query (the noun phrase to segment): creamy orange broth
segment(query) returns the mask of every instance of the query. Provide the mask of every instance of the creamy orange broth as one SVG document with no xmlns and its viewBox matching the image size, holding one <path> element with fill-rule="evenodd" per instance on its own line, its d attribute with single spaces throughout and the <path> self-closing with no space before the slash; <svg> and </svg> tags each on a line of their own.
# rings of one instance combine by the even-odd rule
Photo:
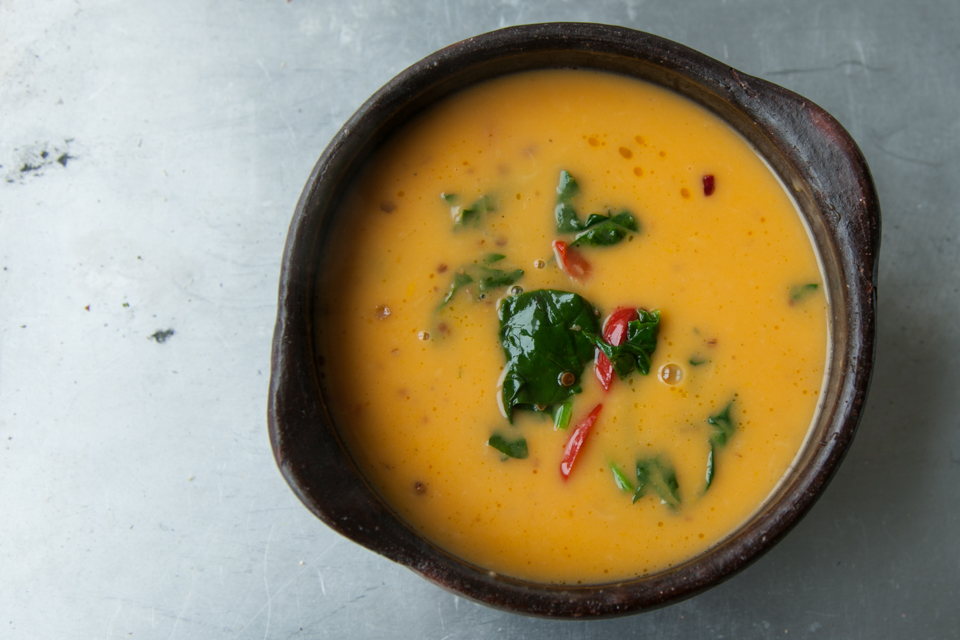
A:
<svg viewBox="0 0 960 640">
<path fill-rule="evenodd" d="M 321 336 L 325 380 L 336 422 L 354 458 L 378 493 L 414 528 L 446 551 L 496 573 L 547 583 L 602 583 L 660 571 L 697 555 L 732 533 L 771 493 L 799 451 L 817 408 L 828 345 L 827 304 L 817 259 L 792 200 L 753 149 L 711 113 L 665 90 L 617 75 L 565 70 L 524 73 L 482 84 L 454 96 L 421 116 L 388 143 L 352 188 L 325 273 Z M 546 287 L 580 293 L 605 315 L 622 305 L 662 310 L 661 331 L 650 375 L 617 380 L 605 395 L 589 365 L 574 404 L 572 427 L 600 401 L 605 406 L 567 481 L 558 468 L 570 430 L 557 432 L 543 414 L 517 410 L 511 427 L 498 409 L 497 382 L 505 362 L 498 337 L 497 294 L 476 301 L 462 291 L 438 313 L 455 271 L 493 251 L 507 255 L 504 263 L 526 271 L 519 283 L 526 292 Z M 550 247 L 557 236 L 553 214 L 559 172 L 565 168 L 582 188 L 576 203 L 580 215 L 627 208 L 638 218 L 642 230 L 615 247 L 582 249 L 594 270 L 587 282 L 576 282 L 558 268 Z M 609 465 L 612 460 L 632 476 L 636 459 L 656 454 L 669 459 L 677 471 L 683 505 L 673 512 L 652 492 L 635 503 L 615 485 Z M 441 193 L 458 193 L 463 204 L 492 193 L 499 207 L 473 228 L 456 231 Z M 713 485 L 704 493 L 710 427 L 705 420 L 731 402 L 736 433 L 717 453 Z M 504 460 L 486 441 L 495 432 L 528 440 L 529 458 Z M 665 384 L 656 372 L 670 362 L 683 369 L 680 384 Z M 813 294 L 791 304 L 791 286 L 818 283 Z M 715 175 L 716 193 L 705 197 L 701 177 Z M 709 363 L 692 367 L 689 359 L 699 356 Z"/>
</svg>

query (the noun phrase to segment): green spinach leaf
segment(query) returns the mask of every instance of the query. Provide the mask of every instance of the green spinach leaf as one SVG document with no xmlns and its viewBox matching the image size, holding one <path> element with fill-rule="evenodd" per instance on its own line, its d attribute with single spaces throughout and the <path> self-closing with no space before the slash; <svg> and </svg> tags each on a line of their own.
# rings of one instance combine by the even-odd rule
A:
<svg viewBox="0 0 960 640">
<path fill-rule="evenodd" d="M 646 492 L 648 488 L 653 489 L 664 503 L 674 510 L 678 508 L 681 503 L 679 492 L 679 485 L 674 468 L 670 463 L 659 456 L 637 460 L 636 471 L 638 485 L 633 497 L 633 502 L 636 503 Z"/>
<path fill-rule="evenodd" d="M 730 415 L 733 401 L 732 399 L 721 411 L 708 417 L 707 422 L 714 428 L 708 440 L 710 448 L 708 454 L 704 493 L 709 489 L 715 476 L 716 468 L 716 455 L 718 450 L 726 445 L 735 432 L 736 428 Z"/>
<path fill-rule="evenodd" d="M 471 223 L 475 227 L 479 226 L 481 218 L 485 213 L 497 211 L 497 207 L 493 198 L 488 195 L 483 195 L 467 208 L 463 208 L 460 212 L 459 220 L 455 219 L 457 226 L 464 227 Z"/>
<path fill-rule="evenodd" d="M 458 194 L 443 192 L 441 195 L 441 200 L 448 205 L 450 205 L 450 211 L 456 230 L 471 225 L 478 228 L 483 214 L 497 211 L 497 207 L 495 199 L 491 196 L 485 194 L 480 197 L 468 207 L 463 207 L 457 206 L 460 200 Z"/>
<path fill-rule="evenodd" d="M 502 391 L 502 404 L 507 417 L 512 423 L 513 409 L 543 407 L 561 403 L 573 394 L 581 391 L 580 381 L 585 365 L 594 360 L 594 346 L 585 334 L 599 332 L 599 321 L 592 305 L 578 294 L 552 290 L 535 290 L 504 299 L 499 310 L 500 329 L 499 336 L 506 360 Z M 564 373 L 573 374 L 573 383 L 568 386 L 561 382 Z"/>
<path fill-rule="evenodd" d="M 810 283 L 802 285 L 793 286 L 790 291 L 790 300 L 791 304 L 799 301 L 807 297 L 817 291 L 819 285 L 815 283 Z"/>
<path fill-rule="evenodd" d="M 711 487 L 715 471 L 715 447 L 711 442 L 708 456 L 705 477 L 705 484 L 704 493 Z"/>
<path fill-rule="evenodd" d="M 523 270 L 519 269 L 508 271 L 500 269 L 493 269 L 481 266 L 477 269 L 476 274 L 477 286 L 480 293 L 484 294 L 493 290 L 509 286 L 517 282 L 523 275 Z"/>
<path fill-rule="evenodd" d="M 555 430 L 566 430 L 569 426 L 572 415 L 572 408 L 573 404 L 572 397 L 556 407 L 554 415 L 554 426 Z"/>
<path fill-rule="evenodd" d="M 721 411 L 708 417 L 707 422 L 714 428 L 709 440 L 712 446 L 724 446 L 735 431 L 735 426 L 730 416 L 730 411 L 734 402 L 731 400 Z"/>
<path fill-rule="evenodd" d="M 593 214 L 589 217 L 584 230 L 576 235 L 571 246 L 609 246 L 617 244 L 631 233 L 639 231 L 639 225 L 635 217 L 627 211 L 623 211 L 617 214 L 605 216 L 600 214 Z"/>
<path fill-rule="evenodd" d="M 448 292 L 438 306 L 438 310 L 447 305 L 461 289 L 471 287 L 475 288 L 476 297 L 483 297 L 492 291 L 513 285 L 523 276 L 524 271 L 520 269 L 507 270 L 492 268 L 481 265 L 466 265 L 455 272 Z M 488 265 L 492 262 L 498 262 L 505 257 L 500 254 L 490 254 L 484 260 Z M 497 256 L 491 261 L 490 256 Z"/>
<path fill-rule="evenodd" d="M 441 308 L 450 302 L 458 291 L 468 285 L 474 282 L 474 278 L 463 270 L 459 271 L 455 272 L 454 277 L 449 290 L 439 306 Z"/>
<path fill-rule="evenodd" d="M 508 457 L 518 459 L 524 459 L 528 457 L 528 448 L 525 438 L 520 438 L 512 442 L 509 441 L 501 435 L 496 433 L 488 439 L 488 445 L 500 451 L 504 456 L 504 461 Z"/>
<path fill-rule="evenodd" d="M 640 228 L 637 219 L 626 210 L 616 214 L 592 214 L 587 217 L 586 222 L 581 221 L 572 202 L 573 198 L 579 194 L 579 187 L 576 180 L 564 169 L 560 174 L 555 211 L 555 219 L 558 233 L 578 233 L 570 246 L 608 246 L 616 244 L 633 232 L 638 232 Z"/>
<path fill-rule="evenodd" d="M 655 349 L 659 330 L 660 310 L 648 311 L 638 308 L 638 318 L 628 324 L 627 338 L 621 346 L 614 346 L 608 343 L 599 335 L 587 332 L 586 338 L 607 356 L 619 377 L 624 379 L 636 369 L 643 375 L 648 375 L 651 365 L 651 356 Z"/>
<path fill-rule="evenodd" d="M 616 463 L 609 461 L 608 464 L 613 474 L 615 483 L 620 490 L 629 493 L 634 493 L 634 488 L 627 475 Z"/>
</svg>

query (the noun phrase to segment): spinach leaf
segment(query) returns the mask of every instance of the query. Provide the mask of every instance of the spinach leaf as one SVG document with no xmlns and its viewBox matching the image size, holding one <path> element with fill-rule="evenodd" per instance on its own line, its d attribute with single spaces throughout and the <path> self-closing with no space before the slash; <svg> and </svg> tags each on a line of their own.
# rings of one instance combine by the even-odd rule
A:
<svg viewBox="0 0 960 640">
<path fill-rule="evenodd" d="M 699 366 L 710 362 L 708 359 L 698 354 L 695 354 L 689 358 L 689 364 L 693 366 Z"/>
<path fill-rule="evenodd" d="M 704 493 L 710 488 L 715 472 L 715 446 L 711 443 L 708 455 L 706 472 L 705 477 L 706 482 L 705 484 Z"/>
<path fill-rule="evenodd" d="M 565 170 L 561 170 L 559 183 L 557 189 L 557 199 L 558 203 L 568 201 L 579 194 L 579 186 L 575 179 Z"/>
<path fill-rule="evenodd" d="M 488 195 L 483 195 L 468 207 L 462 207 L 458 206 L 459 198 L 458 194 L 443 192 L 440 197 L 442 201 L 450 206 L 450 212 L 456 228 L 462 228 L 471 223 L 474 227 L 478 227 L 483 214 L 497 211 L 497 207 L 496 202 L 492 196 Z"/>
<path fill-rule="evenodd" d="M 554 426 L 555 430 L 566 430 L 569 426 L 572 415 L 572 407 L 573 403 L 571 398 L 556 407 L 554 415 Z"/>
<path fill-rule="evenodd" d="M 648 487 L 655 491 L 663 503 L 668 505 L 672 509 L 677 509 L 681 503 L 679 492 L 679 485 L 674 468 L 669 462 L 664 460 L 659 455 L 652 458 L 641 459 L 637 461 L 636 469 L 638 486 L 634 494 L 632 502 L 636 503 L 645 494 Z"/>
<path fill-rule="evenodd" d="M 496 203 L 492 197 L 488 195 L 483 195 L 467 208 L 461 209 L 459 219 L 454 218 L 457 226 L 464 227 L 471 223 L 475 227 L 479 226 L 482 215 L 491 212 L 495 212 L 497 209 Z"/>
<path fill-rule="evenodd" d="M 627 475 L 616 463 L 609 461 L 608 464 L 613 474 L 615 483 L 620 490 L 629 493 L 634 493 L 634 488 Z"/>
<path fill-rule="evenodd" d="M 655 351 L 659 327 L 660 314 L 659 310 L 649 311 L 638 309 L 638 318 L 628 324 L 627 338 L 621 346 L 614 346 L 608 343 L 600 336 L 589 332 L 585 334 L 587 339 L 606 355 L 618 376 L 624 379 L 636 369 L 643 375 L 648 375 L 651 365 L 651 354 Z"/>
<path fill-rule="evenodd" d="M 730 416 L 730 411 L 733 404 L 732 399 L 721 411 L 708 417 L 707 422 L 715 428 L 709 439 L 711 446 L 724 446 L 735 431 L 735 426 Z"/>
<path fill-rule="evenodd" d="M 528 448 L 525 438 L 520 438 L 515 441 L 511 442 L 507 440 L 500 434 L 493 434 L 488 441 L 488 445 L 500 451 L 504 456 L 504 461 L 508 457 L 518 459 L 524 459 L 528 457 Z"/>
<path fill-rule="evenodd" d="M 807 297 L 818 289 L 818 284 L 814 283 L 809 283 L 803 285 L 793 286 L 790 291 L 790 300 L 791 304 L 799 301 Z"/>
<path fill-rule="evenodd" d="M 639 231 L 639 225 L 635 217 L 627 211 L 623 211 L 617 214 L 605 216 L 600 214 L 592 214 L 584 226 L 585 230 L 576 235 L 571 246 L 609 246 L 617 244 L 631 233 Z"/>
<path fill-rule="evenodd" d="M 731 400 L 721 411 L 708 417 L 707 422 L 713 427 L 713 431 L 708 440 L 710 448 L 708 455 L 704 493 L 709 489 L 715 476 L 716 454 L 718 449 L 725 446 L 735 431 L 735 426 L 730 416 L 733 400 Z"/>
<path fill-rule="evenodd" d="M 524 271 L 520 269 L 509 270 L 497 269 L 481 265 L 467 265 L 459 269 L 454 273 L 453 280 L 447 294 L 438 306 L 439 310 L 451 301 L 459 290 L 469 287 L 474 286 L 476 290 L 476 297 L 483 297 L 489 292 L 515 284 L 523 276 Z M 497 256 L 492 262 L 497 262 L 505 258 L 500 254 L 491 254 L 483 261 L 490 263 L 490 256 Z"/>
<path fill-rule="evenodd" d="M 555 211 L 555 219 L 558 233 L 578 233 L 570 246 L 608 246 L 616 244 L 633 232 L 638 232 L 640 228 L 636 219 L 629 211 L 622 211 L 615 215 L 592 214 L 587 217 L 586 222 L 581 221 L 571 200 L 579 194 L 579 187 L 575 179 L 563 169 L 560 174 Z"/>
<path fill-rule="evenodd" d="M 470 284 L 474 281 L 473 277 L 468 274 L 463 270 L 455 272 L 453 281 L 447 294 L 442 301 L 438 308 L 441 308 L 450 302 L 456 293 L 457 291 Z"/>
<path fill-rule="evenodd" d="M 493 264 L 502 260 L 506 258 L 505 254 L 494 253 L 490 253 L 485 256 L 483 260 L 485 264 Z"/>
<path fill-rule="evenodd" d="M 580 381 L 585 365 L 594 360 L 594 347 L 585 334 L 599 332 L 599 321 L 592 305 L 578 294 L 552 290 L 535 290 L 504 299 L 499 310 L 500 329 L 499 336 L 506 360 L 502 391 L 502 405 L 507 418 L 512 422 L 514 408 L 542 407 L 561 403 L 573 394 L 581 391 Z M 561 381 L 564 372 L 574 374 L 573 383 L 566 387 Z"/>
<path fill-rule="evenodd" d="M 478 291 L 482 294 L 500 288 L 510 286 L 519 280 L 523 275 L 524 271 L 519 269 L 508 271 L 497 269 L 493 269 L 481 266 L 476 270 Z"/>
</svg>

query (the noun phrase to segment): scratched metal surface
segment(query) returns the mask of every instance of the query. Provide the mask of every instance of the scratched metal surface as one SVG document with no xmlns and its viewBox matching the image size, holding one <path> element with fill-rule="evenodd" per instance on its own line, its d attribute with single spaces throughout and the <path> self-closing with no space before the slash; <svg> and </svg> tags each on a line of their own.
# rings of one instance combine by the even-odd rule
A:
<svg viewBox="0 0 960 640">
<path fill-rule="evenodd" d="M 0 5 L 0 515 L 0 638 L 572 638 L 957 637 L 960 618 L 960 398 L 958 384 L 960 142 L 960 5 L 954 0 L 807 3 L 752 0 L 717 2 L 526 2 L 522 0 L 209 1 L 1 0 Z M 292 208 L 316 158 L 343 121 L 380 85 L 412 62 L 458 39 L 507 25 L 552 20 L 596 21 L 629 26 L 671 38 L 807 96 L 834 114 L 861 144 L 878 184 L 884 214 L 878 366 L 864 423 L 848 459 L 823 499 L 787 539 L 748 571 L 698 598 L 647 615 L 604 622 L 552 622 L 516 617 L 461 600 L 330 532 L 300 505 L 274 468 L 265 428 L 268 362 L 281 250 Z"/>
</svg>

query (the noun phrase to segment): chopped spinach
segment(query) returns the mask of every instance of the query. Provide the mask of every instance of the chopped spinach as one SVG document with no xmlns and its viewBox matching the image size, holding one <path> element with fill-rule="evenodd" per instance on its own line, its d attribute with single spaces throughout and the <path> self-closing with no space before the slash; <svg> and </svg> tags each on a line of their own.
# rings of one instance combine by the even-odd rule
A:
<svg viewBox="0 0 960 640">
<path fill-rule="evenodd" d="M 504 455 L 503 460 L 507 460 L 507 457 L 518 459 L 524 459 L 528 457 L 528 448 L 525 438 L 520 438 L 512 442 L 509 441 L 500 434 L 493 434 L 488 441 L 488 445 L 498 450 Z"/>
<path fill-rule="evenodd" d="M 597 313 L 589 302 L 577 294 L 552 290 L 535 290 L 504 299 L 499 310 L 500 329 L 499 338 L 506 357 L 506 363 L 502 391 L 502 406 L 507 417 L 512 423 L 513 409 L 543 407 L 562 403 L 572 395 L 581 391 L 580 381 L 585 365 L 594 360 L 594 345 L 587 337 L 588 333 L 596 334 L 600 329 Z M 574 374 L 574 383 L 568 386 L 560 383 L 564 373 Z"/>
<path fill-rule="evenodd" d="M 721 411 L 708 417 L 707 421 L 714 429 L 709 440 L 712 446 L 724 446 L 735 431 L 735 427 L 730 416 L 730 411 L 733 403 L 732 399 Z"/>
<path fill-rule="evenodd" d="M 571 246 L 609 246 L 617 244 L 631 233 L 639 231 L 639 225 L 635 217 L 627 211 L 623 211 L 615 215 L 592 214 L 588 219 L 584 230 L 576 235 Z"/>
<path fill-rule="evenodd" d="M 579 194 L 579 186 L 575 179 L 565 170 L 561 170 L 559 183 L 557 188 L 558 202 L 564 202 L 568 201 Z"/>
<path fill-rule="evenodd" d="M 715 470 L 715 446 L 711 443 L 708 455 L 705 477 L 705 484 L 704 493 L 709 489 L 712 484 Z"/>
<path fill-rule="evenodd" d="M 441 200 L 448 205 L 450 205 L 450 212 L 456 229 L 463 228 L 468 225 L 479 226 L 483 214 L 497 211 L 497 207 L 495 199 L 489 195 L 482 195 L 468 207 L 464 207 L 458 206 L 459 198 L 458 194 L 446 193 L 441 193 Z"/>
<path fill-rule="evenodd" d="M 475 227 L 479 225 L 482 215 L 491 212 L 495 212 L 497 209 L 495 202 L 491 196 L 483 195 L 467 208 L 463 208 L 460 213 L 460 217 L 457 222 L 459 226 L 465 226 L 472 223 Z"/>
<path fill-rule="evenodd" d="M 555 219 L 558 233 L 577 233 L 570 246 L 610 246 L 618 243 L 630 233 L 639 231 L 639 224 L 634 216 L 627 210 L 616 214 L 590 214 L 585 222 L 581 221 L 571 200 L 580 193 L 576 180 L 564 169 L 560 174 L 555 211 Z"/>
<path fill-rule="evenodd" d="M 644 375 L 648 375 L 651 365 L 651 354 L 655 351 L 659 327 L 659 310 L 649 311 L 638 309 L 638 319 L 629 322 L 626 339 L 621 346 L 614 346 L 608 343 L 599 335 L 589 332 L 585 334 L 587 339 L 606 355 L 620 378 L 625 379 L 635 369 Z"/>
<path fill-rule="evenodd" d="M 575 232 L 583 228 L 575 209 L 570 201 L 574 197 L 579 194 L 579 186 L 573 177 L 566 171 L 562 169 L 557 190 L 557 200 L 555 210 L 555 217 L 558 231 L 562 233 Z"/>
<path fill-rule="evenodd" d="M 627 475 L 616 463 L 609 461 L 608 464 L 613 474 L 615 483 L 620 490 L 631 494 L 634 492 L 634 488 Z"/>
<path fill-rule="evenodd" d="M 805 298 L 813 293 L 817 290 L 819 285 L 815 283 L 809 283 L 803 285 L 793 286 L 790 291 L 790 300 L 792 304 Z"/>
<path fill-rule="evenodd" d="M 708 359 L 698 354 L 694 354 L 689 360 L 689 364 L 693 366 L 699 366 L 710 362 Z"/>
<path fill-rule="evenodd" d="M 474 282 L 474 278 L 462 270 L 455 272 L 454 277 L 449 290 L 447 294 L 441 302 L 440 306 L 441 308 L 451 301 L 455 294 L 464 287 Z"/>
<path fill-rule="evenodd" d="M 572 397 L 556 407 L 554 415 L 554 426 L 555 430 L 564 430 L 568 428 L 572 415 Z"/>
<path fill-rule="evenodd" d="M 518 281 L 524 274 L 523 270 L 519 269 L 508 270 L 492 268 L 481 265 L 468 265 L 457 270 L 454 274 L 449 290 L 437 308 L 443 308 L 452 300 L 458 291 L 467 287 L 475 287 L 477 297 L 483 297 L 489 292 L 512 285 Z M 484 261 L 488 264 L 505 259 L 501 254 L 489 254 Z M 490 261 L 490 256 L 496 256 L 495 260 Z"/>
<path fill-rule="evenodd" d="M 523 275 L 523 270 L 517 269 L 508 271 L 480 266 L 476 271 L 476 278 L 479 292 L 483 294 L 496 289 L 509 286 L 517 282 Z"/>
<path fill-rule="evenodd" d="M 506 258 L 505 254 L 494 253 L 490 253 L 485 256 L 483 260 L 485 264 L 493 264 L 502 260 Z"/>
<path fill-rule="evenodd" d="M 725 446 L 736 430 L 730 414 L 733 403 L 732 399 L 721 411 L 708 417 L 707 422 L 713 427 L 713 431 L 708 440 L 710 448 L 708 454 L 704 493 L 709 489 L 715 476 L 716 466 L 716 454 L 718 449 Z"/>
<path fill-rule="evenodd" d="M 636 464 L 637 488 L 634 493 L 633 502 L 635 503 L 645 495 L 648 487 L 653 489 L 664 503 L 673 509 L 677 509 L 681 503 L 679 492 L 679 485 L 674 468 L 669 462 L 658 456 L 638 460 Z"/>
</svg>

